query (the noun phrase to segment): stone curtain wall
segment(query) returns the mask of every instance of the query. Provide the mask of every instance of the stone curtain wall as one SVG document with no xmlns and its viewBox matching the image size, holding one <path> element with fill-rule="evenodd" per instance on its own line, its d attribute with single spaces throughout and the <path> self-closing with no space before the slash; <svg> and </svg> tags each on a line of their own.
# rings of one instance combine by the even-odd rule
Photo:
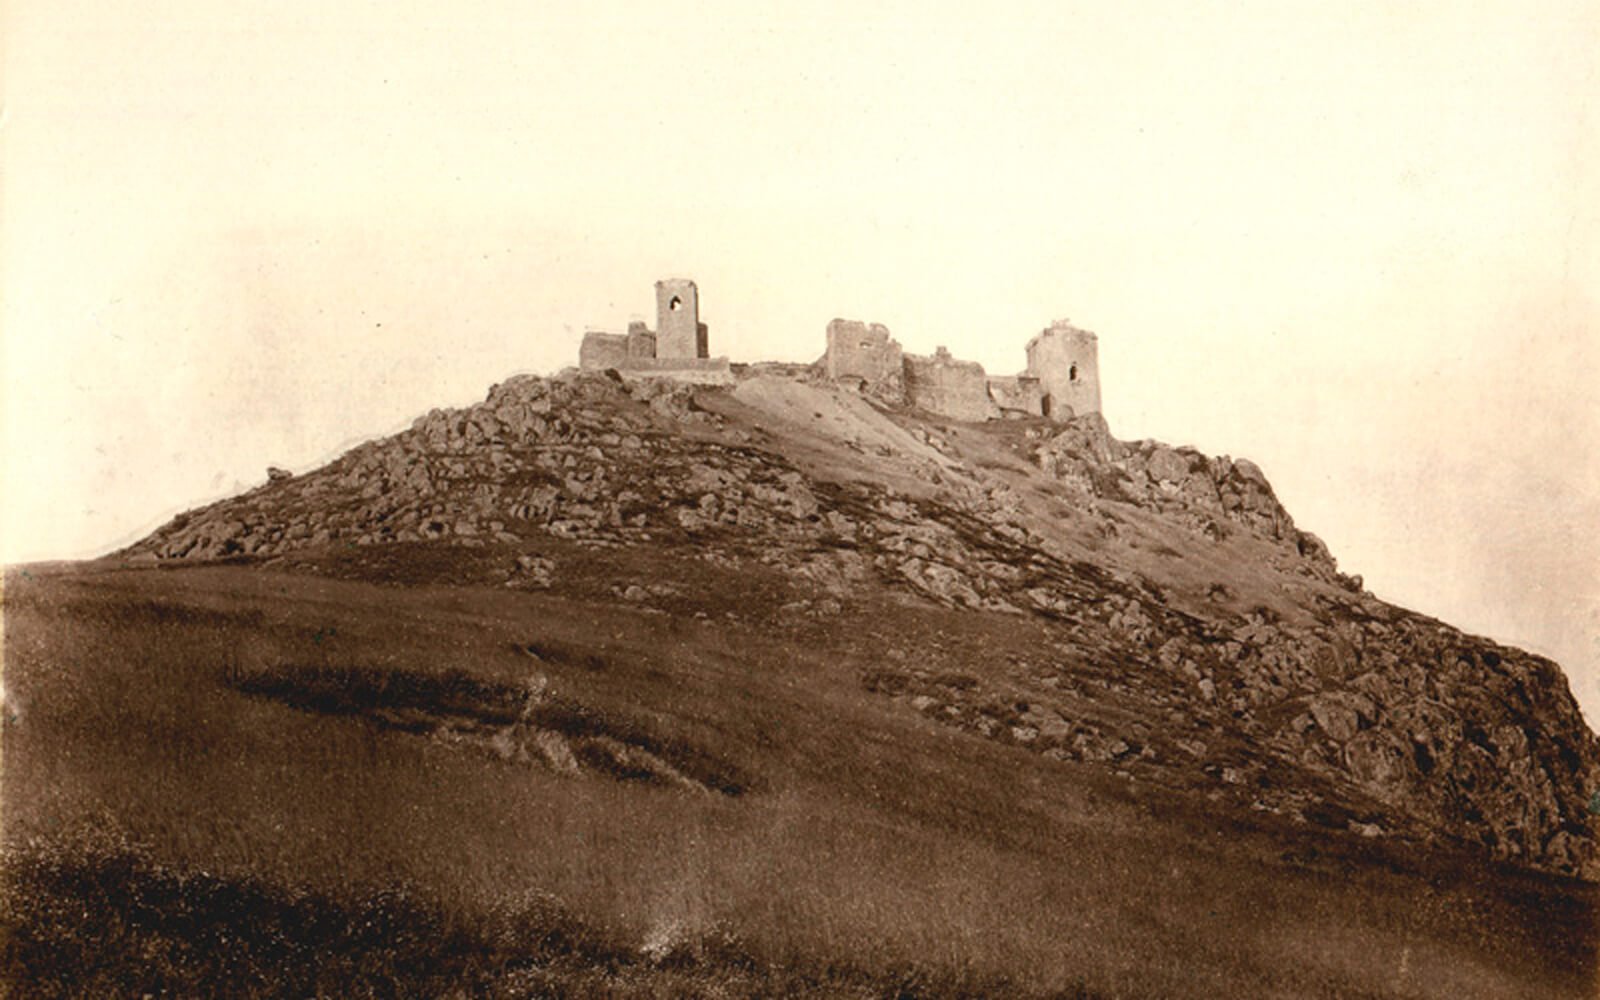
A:
<svg viewBox="0 0 1600 1000">
<path fill-rule="evenodd" d="M 592 331 L 585 334 L 580 346 L 579 357 L 579 367 L 584 370 L 592 371 L 618 367 L 626 364 L 629 353 L 629 337 L 625 335 Z"/>
<path fill-rule="evenodd" d="M 989 396 L 987 375 L 979 363 L 954 360 L 945 348 L 940 347 L 932 358 L 908 355 L 903 356 L 903 377 L 906 402 L 925 411 L 958 420 L 982 421 L 1000 414 Z"/>
<path fill-rule="evenodd" d="M 1013 376 L 997 376 L 988 378 L 988 392 L 993 402 L 1005 413 L 1017 415 L 1042 416 L 1042 390 L 1040 380 L 1028 375 Z"/>
<path fill-rule="evenodd" d="M 630 322 L 627 338 L 627 356 L 631 359 L 656 358 L 656 335 L 641 321 Z"/>
<path fill-rule="evenodd" d="M 617 370 L 624 380 L 630 381 L 645 378 L 667 378 L 682 382 L 706 385 L 731 385 L 734 381 L 729 360 L 725 356 L 716 358 L 665 358 L 631 359 Z"/>
<path fill-rule="evenodd" d="M 1058 420 L 1100 411 L 1096 335 L 1058 322 L 1028 343 L 1028 368 L 1018 375 L 988 377 L 979 363 L 956 360 L 941 346 L 932 357 L 905 354 L 884 325 L 836 318 L 827 325 L 827 348 L 820 365 L 829 380 L 858 380 L 875 395 L 954 419 L 975 421 L 1000 417 L 1049 416 Z"/>
</svg>

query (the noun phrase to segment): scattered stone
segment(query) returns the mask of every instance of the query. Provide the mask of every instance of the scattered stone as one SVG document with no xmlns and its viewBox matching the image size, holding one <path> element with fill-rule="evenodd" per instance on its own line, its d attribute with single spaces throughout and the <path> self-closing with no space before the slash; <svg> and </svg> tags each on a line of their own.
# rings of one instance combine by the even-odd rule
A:
<svg viewBox="0 0 1600 1000">
<path fill-rule="evenodd" d="M 1248 753 L 1253 797 L 1268 810 L 1301 817 L 1310 803 L 1296 798 L 1296 774 L 1361 804 L 1365 823 L 1389 837 L 1446 836 L 1484 842 L 1497 858 L 1600 877 L 1589 798 L 1600 786 L 1600 751 L 1554 665 L 1382 603 L 1337 569 L 1324 544 L 1295 525 L 1254 463 L 1150 442 L 1118 442 L 1097 414 L 1001 430 L 1016 453 L 1002 476 L 963 458 L 989 430 L 939 428 L 851 394 L 863 416 L 893 426 L 848 452 L 854 462 L 875 462 L 888 441 L 899 480 L 816 476 L 710 410 L 708 389 L 576 374 L 507 379 L 475 407 L 431 411 L 397 436 L 357 447 L 326 467 L 296 476 L 270 468 L 266 485 L 181 515 L 118 555 L 131 561 L 273 560 L 329 572 L 325 556 L 372 561 L 393 544 L 470 548 L 487 585 L 547 590 L 563 582 L 552 557 L 522 551 L 546 536 L 555 550 L 679 546 L 709 566 L 736 572 L 757 564 L 794 588 L 770 607 L 739 609 L 746 621 L 767 621 L 781 605 L 797 630 L 844 614 L 877 588 L 963 614 L 1029 613 L 1060 637 L 1028 664 L 989 663 L 972 650 L 951 671 L 976 678 L 970 689 L 920 678 L 896 695 L 913 709 L 977 737 L 1007 741 L 1053 758 L 1105 763 L 1138 754 L 1143 768 L 1193 776 L 1211 754 Z M 1149 581 L 1112 557 L 1092 566 L 1084 553 L 1140 550 L 1144 561 L 1175 560 L 1186 538 L 1207 554 L 1264 552 L 1261 575 L 1276 574 L 1270 595 L 1249 574 L 1191 581 L 1185 594 L 1169 578 Z M 654 580 L 616 587 L 618 599 L 706 621 L 732 620 L 726 608 L 696 608 L 697 591 Z M 1218 765 L 1211 773 L 1223 787 L 1250 775 Z M 523 752 L 560 755 L 532 738 Z M 833 420 L 805 422 L 824 434 Z"/>
</svg>

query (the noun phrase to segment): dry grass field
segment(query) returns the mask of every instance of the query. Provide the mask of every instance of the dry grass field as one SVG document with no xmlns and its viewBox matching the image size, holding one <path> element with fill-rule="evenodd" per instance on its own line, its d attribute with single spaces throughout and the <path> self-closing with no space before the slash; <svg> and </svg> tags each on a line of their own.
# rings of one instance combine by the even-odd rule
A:
<svg viewBox="0 0 1600 1000">
<path fill-rule="evenodd" d="M 1039 638 L 1014 617 L 948 613 L 878 595 L 826 622 L 783 618 L 759 577 L 706 575 L 692 614 L 661 614 L 596 596 L 629 556 L 605 552 L 551 594 L 407 582 L 407 570 L 437 580 L 447 552 L 419 545 L 345 578 L 235 566 L 165 570 L 32 567 L 5 578 L 3 979 L 13 996 L 665 996 L 1546 997 L 1594 995 L 1594 887 L 1448 855 L 1417 857 L 1358 838 L 1210 809 L 1206 798 L 977 738 L 931 721 L 864 684 L 882 657 L 874 637 L 916 634 L 998 658 Z M 637 564 L 635 578 L 669 568 Z"/>
</svg>

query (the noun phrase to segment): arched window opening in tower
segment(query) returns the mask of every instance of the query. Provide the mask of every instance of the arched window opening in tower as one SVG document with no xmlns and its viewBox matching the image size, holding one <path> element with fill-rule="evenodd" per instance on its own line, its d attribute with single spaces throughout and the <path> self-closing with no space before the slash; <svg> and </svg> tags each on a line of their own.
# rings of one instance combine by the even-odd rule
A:
<svg viewBox="0 0 1600 1000">
<path fill-rule="evenodd" d="M 669 309 L 672 311 L 679 311 L 682 305 L 681 297 L 675 296 L 669 301 Z"/>
<path fill-rule="evenodd" d="M 1069 381 L 1076 381 L 1078 376 L 1078 371 L 1077 366 L 1074 364 L 1070 366 L 1069 373 Z"/>
</svg>

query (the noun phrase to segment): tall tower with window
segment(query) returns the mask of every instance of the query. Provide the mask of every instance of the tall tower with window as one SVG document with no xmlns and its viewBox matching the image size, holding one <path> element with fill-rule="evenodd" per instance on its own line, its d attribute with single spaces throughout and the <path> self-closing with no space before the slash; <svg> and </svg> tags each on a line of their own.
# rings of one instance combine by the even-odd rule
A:
<svg viewBox="0 0 1600 1000">
<path fill-rule="evenodd" d="M 1057 419 L 1101 411 L 1096 335 L 1089 331 L 1078 329 L 1065 320 L 1057 320 L 1027 343 L 1027 374 L 1039 379 L 1045 416 Z"/>
<path fill-rule="evenodd" d="M 656 282 L 657 312 L 656 357 L 664 359 L 705 358 L 709 356 L 706 327 L 698 321 L 698 289 L 691 279 L 666 279 Z"/>
</svg>

